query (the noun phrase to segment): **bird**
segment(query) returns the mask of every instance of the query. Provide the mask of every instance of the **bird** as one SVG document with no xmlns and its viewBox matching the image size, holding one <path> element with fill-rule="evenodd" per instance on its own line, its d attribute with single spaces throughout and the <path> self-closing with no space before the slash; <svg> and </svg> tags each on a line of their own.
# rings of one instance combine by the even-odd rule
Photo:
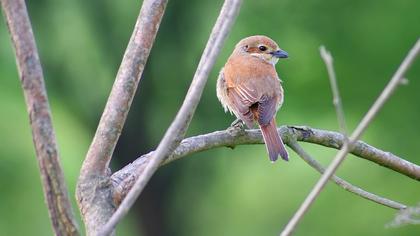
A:
<svg viewBox="0 0 420 236">
<path fill-rule="evenodd" d="M 282 105 L 284 100 L 284 91 L 282 87 L 280 79 L 275 68 L 276 63 L 282 58 L 288 58 L 288 53 L 280 48 L 276 42 L 267 36 L 261 35 L 253 35 L 245 38 L 239 41 L 218 76 L 216 87 L 217 96 L 225 111 L 235 115 L 237 120 L 251 129 L 256 122 L 261 130 L 270 161 L 275 162 L 280 155 L 283 160 L 288 161 L 288 153 L 280 136 L 277 131 L 276 120 L 276 114 L 278 110 Z"/>
</svg>

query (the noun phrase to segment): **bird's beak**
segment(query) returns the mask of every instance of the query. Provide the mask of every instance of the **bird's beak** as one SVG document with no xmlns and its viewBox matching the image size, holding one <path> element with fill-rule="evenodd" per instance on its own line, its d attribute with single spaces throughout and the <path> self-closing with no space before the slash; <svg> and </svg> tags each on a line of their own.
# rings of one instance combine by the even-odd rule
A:
<svg viewBox="0 0 420 236">
<path fill-rule="evenodd" d="M 274 51 L 269 54 L 272 54 L 274 57 L 279 58 L 288 58 L 288 53 L 286 51 L 280 50 L 276 50 L 278 51 Z"/>
</svg>

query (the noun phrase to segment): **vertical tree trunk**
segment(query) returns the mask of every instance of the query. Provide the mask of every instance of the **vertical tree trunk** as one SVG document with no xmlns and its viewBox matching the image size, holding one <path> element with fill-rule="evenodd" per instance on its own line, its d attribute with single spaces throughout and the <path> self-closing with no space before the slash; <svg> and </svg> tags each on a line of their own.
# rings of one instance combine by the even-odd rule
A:
<svg viewBox="0 0 420 236">
<path fill-rule="evenodd" d="M 45 199 L 48 206 L 49 214 L 56 235 L 79 235 L 72 208 L 69 200 L 68 193 L 63 174 L 59 161 L 59 155 L 54 130 L 52 125 L 50 108 L 44 82 L 42 70 L 29 18 L 24 0 L 1 0 L 2 7 L 8 26 L 15 51 L 18 69 L 27 107 L 37 158 L 40 170 Z"/>
</svg>

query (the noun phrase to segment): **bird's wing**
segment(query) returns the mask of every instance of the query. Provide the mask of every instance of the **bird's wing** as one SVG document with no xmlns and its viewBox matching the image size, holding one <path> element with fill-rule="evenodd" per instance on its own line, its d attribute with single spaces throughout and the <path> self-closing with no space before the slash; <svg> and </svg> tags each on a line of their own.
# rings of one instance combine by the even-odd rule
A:
<svg viewBox="0 0 420 236">
<path fill-rule="evenodd" d="M 250 108 L 253 104 L 257 103 L 259 99 L 259 95 L 257 90 L 249 87 L 243 84 L 237 86 L 229 88 L 228 95 L 234 107 L 238 114 L 237 114 L 242 121 L 244 121 L 248 128 L 252 128 L 254 120 L 254 116 Z"/>
<path fill-rule="evenodd" d="M 277 103 L 276 98 L 265 95 L 263 95 L 258 103 L 258 123 L 261 125 L 268 125 L 271 120 L 272 120 L 276 112 Z"/>
<path fill-rule="evenodd" d="M 258 90 L 255 86 L 246 86 L 246 84 L 241 84 L 241 85 L 234 87 L 229 90 L 230 99 L 233 103 L 235 107 L 242 117 L 238 117 L 245 122 L 250 129 L 255 118 L 259 125 L 267 125 L 272 120 L 275 115 L 277 106 L 277 100 L 274 96 L 270 96 L 266 94 L 261 95 Z M 254 104 L 258 105 L 256 110 L 251 108 Z"/>
</svg>

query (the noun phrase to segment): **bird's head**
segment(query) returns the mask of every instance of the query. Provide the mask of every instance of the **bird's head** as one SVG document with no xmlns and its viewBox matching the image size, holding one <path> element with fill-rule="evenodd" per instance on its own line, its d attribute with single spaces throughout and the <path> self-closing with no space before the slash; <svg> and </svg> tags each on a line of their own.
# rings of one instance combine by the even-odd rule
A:
<svg viewBox="0 0 420 236">
<path fill-rule="evenodd" d="M 288 58 L 288 53 L 281 49 L 279 47 L 276 42 L 269 38 L 270 37 L 259 35 L 251 36 L 243 39 L 236 45 L 235 50 L 236 53 L 247 54 L 251 56 L 259 58 L 265 61 L 274 65 L 278 62 L 279 58 Z"/>
</svg>

